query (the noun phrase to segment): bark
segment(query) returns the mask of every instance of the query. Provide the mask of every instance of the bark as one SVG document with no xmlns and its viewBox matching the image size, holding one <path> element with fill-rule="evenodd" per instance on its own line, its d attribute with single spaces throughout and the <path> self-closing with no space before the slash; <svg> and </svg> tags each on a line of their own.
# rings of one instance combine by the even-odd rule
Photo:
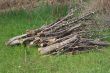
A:
<svg viewBox="0 0 110 73">
<path fill-rule="evenodd" d="M 78 38 L 78 36 L 76 34 L 75 36 L 62 42 L 51 45 L 47 47 L 41 48 L 38 49 L 39 52 L 44 55 L 45 54 L 47 54 L 55 50 L 63 49 L 60 47 L 64 46 L 69 43 L 76 41 Z"/>
</svg>

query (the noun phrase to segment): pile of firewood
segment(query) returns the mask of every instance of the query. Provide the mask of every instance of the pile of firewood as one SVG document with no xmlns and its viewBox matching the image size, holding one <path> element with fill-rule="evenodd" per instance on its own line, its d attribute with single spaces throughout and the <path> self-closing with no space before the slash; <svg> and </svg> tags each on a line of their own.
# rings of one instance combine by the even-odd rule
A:
<svg viewBox="0 0 110 73">
<path fill-rule="evenodd" d="M 27 31 L 26 34 L 25 34 L 18 36 L 15 37 L 9 40 L 6 44 L 7 45 L 13 46 L 14 45 L 19 45 L 23 44 L 27 46 L 39 46 L 38 50 L 40 53 L 41 54 L 53 54 L 58 53 L 73 52 L 77 50 L 82 51 L 80 50 L 92 49 L 99 46 L 109 46 L 110 44 L 110 43 L 106 42 L 103 42 L 99 40 L 95 40 L 88 37 L 88 33 L 91 34 L 93 34 L 89 32 L 92 27 L 92 26 L 97 27 L 93 24 L 97 24 L 96 23 L 94 19 L 92 19 L 92 16 L 97 12 L 95 11 L 91 11 L 80 15 L 77 17 L 74 16 L 74 12 L 70 13 L 72 12 L 69 13 L 64 17 L 51 24 L 44 26 L 43 26 L 40 28 L 33 30 Z M 93 29 L 94 31 L 94 28 Z"/>
</svg>

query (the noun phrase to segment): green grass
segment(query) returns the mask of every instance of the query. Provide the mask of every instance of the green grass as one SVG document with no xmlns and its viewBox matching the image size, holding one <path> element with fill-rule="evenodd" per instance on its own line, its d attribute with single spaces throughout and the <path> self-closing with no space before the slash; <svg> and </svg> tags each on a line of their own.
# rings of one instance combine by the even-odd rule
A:
<svg viewBox="0 0 110 73">
<path fill-rule="evenodd" d="M 5 46 L 5 42 L 10 38 L 17 35 L 24 33 L 25 33 L 25 30 L 30 29 L 37 28 L 41 26 L 43 25 L 41 24 L 47 24 L 52 22 L 57 19 L 57 18 L 62 16 L 66 14 L 65 11 L 66 10 L 60 10 L 63 12 L 60 14 L 57 13 L 55 16 L 52 14 L 52 8 L 50 7 L 44 7 L 42 8 L 38 8 L 38 9 L 31 12 L 21 11 L 17 12 L 1 13 L 0 16 L 0 73 L 110 73 L 110 47 L 106 48 L 105 48 L 101 51 L 91 51 L 87 53 L 85 53 L 74 55 L 69 55 L 51 56 L 42 56 L 37 52 L 37 48 L 33 47 L 30 48 L 21 46 L 17 46 L 13 47 Z M 63 15 L 61 15 L 62 13 Z M 109 38 L 108 40 L 110 40 Z"/>
</svg>

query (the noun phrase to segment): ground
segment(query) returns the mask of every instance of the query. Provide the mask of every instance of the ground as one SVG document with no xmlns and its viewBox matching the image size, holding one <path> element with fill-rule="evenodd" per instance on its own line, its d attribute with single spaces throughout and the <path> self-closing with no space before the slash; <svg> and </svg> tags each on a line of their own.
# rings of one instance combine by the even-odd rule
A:
<svg viewBox="0 0 110 73">
<path fill-rule="evenodd" d="M 110 47 L 104 48 L 100 50 L 102 51 L 97 50 L 83 53 L 74 55 L 65 55 L 47 56 L 42 56 L 37 52 L 37 48 L 33 47 L 28 47 L 20 46 L 10 47 L 5 45 L 5 42 L 10 38 L 17 35 L 24 33 L 28 29 L 39 28 L 37 27 L 43 26 L 40 24 L 47 24 L 52 22 L 58 18 L 59 17 L 61 17 L 58 15 L 50 14 L 51 12 L 51 8 L 38 8 L 38 10 L 35 10 L 31 12 L 23 11 L 16 12 L 2 13 L 0 15 L 0 73 L 110 73 Z M 62 11 L 64 12 L 66 11 Z M 62 13 L 64 14 L 66 13 Z M 61 16 L 63 16 L 62 14 Z M 109 38 L 108 40 L 110 40 Z"/>
</svg>

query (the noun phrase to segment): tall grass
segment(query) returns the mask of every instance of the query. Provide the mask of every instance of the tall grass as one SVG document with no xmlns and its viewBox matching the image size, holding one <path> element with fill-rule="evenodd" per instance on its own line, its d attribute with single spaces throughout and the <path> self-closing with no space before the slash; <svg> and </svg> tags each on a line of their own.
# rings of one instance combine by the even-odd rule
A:
<svg viewBox="0 0 110 73">
<path fill-rule="evenodd" d="M 37 4 L 37 0 L 0 0 L 0 10 L 6 10 L 10 9 L 8 10 L 13 9 L 24 9 L 28 8 L 28 9 L 33 7 Z"/>
</svg>

